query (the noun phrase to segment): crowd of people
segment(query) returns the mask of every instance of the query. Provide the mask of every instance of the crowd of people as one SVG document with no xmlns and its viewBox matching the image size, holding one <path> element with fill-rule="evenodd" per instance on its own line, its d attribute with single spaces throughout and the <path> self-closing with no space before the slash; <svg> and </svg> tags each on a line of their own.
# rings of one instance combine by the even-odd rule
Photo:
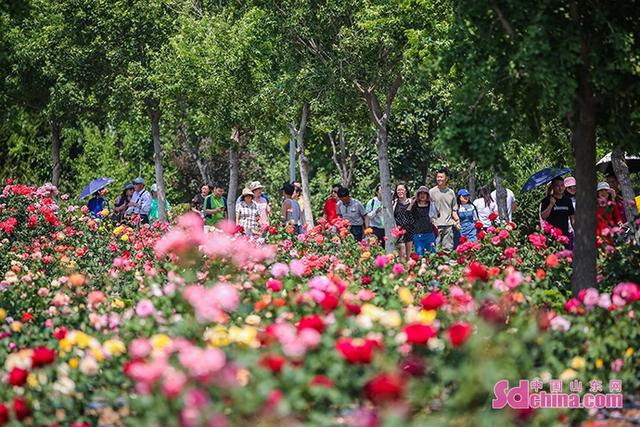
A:
<svg viewBox="0 0 640 427">
<path fill-rule="evenodd" d="M 422 185 L 412 194 L 406 182 L 397 182 L 393 190 L 392 204 L 388 213 L 395 221 L 394 235 L 399 255 L 406 260 L 414 252 L 420 256 L 438 251 L 451 252 L 461 241 L 477 241 L 477 232 L 489 228 L 498 215 L 497 191 L 484 186 L 479 189 L 475 201 L 467 188 L 461 188 L 456 191 L 449 187 L 449 171 L 443 168 L 437 171 L 435 177 L 436 185 L 431 188 Z M 191 210 L 202 216 L 206 228 L 212 229 L 223 219 L 233 220 L 243 234 L 251 238 L 258 237 L 272 223 L 272 203 L 259 180 L 247 184 L 234 202 L 235 218 L 230 218 L 224 183 L 204 184 L 190 202 Z M 380 185 L 376 189 L 375 194 L 365 204 L 351 196 L 348 188 L 335 184 L 323 207 L 322 215 L 330 224 L 339 218 L 349 220 L 349 231 L 357 241 L 374 238 L 383 246 L 385 241 L 385 210 Z M 566 248 L 572 248 L 576 205 L 576 179 L 556 177 L 548 185 L 546 194 L 539 206 L 539 217 L 542 227 L 548 224 L 567 237 Z M 133 218 L 139 218 L 138 223 L 146 224 L 158 220 L 158 201 L 156 183 L 147 192 L 144 179 L 138 177 L 126 185 L 115 200 L 111 214 L 118 223 Z M 626 221 L 623 198 L 620 194 L 618 181 L 613 173 L 597 185 L 597 234 L 604 237 L 613 226 L 622 226 Z M 289 226 L 297 235 L 302 232 L 304 224 L 304 206 L 300 182 L 283 184 L 279 221 L 282 226 Z M 104 209 L 109 209 L 106 186 L 95 193 L 87 205 L 92 214 L 98 217 Z M 506 189 L 506 217 L 510 222 L 518 204 L 513 191 Z M 165 201 L 165 211 L 170 209 L 169 203 Z"/>
<path fill-rule="evenodd" d="M 148 224 L 158 220 L 159 216 L 158 209 L 158 194 L 157 184 L 153 184 L 149 191 L 145 187 L 145 180 L 139 176 L 132 181 L 125 184 L 122 191 L 115 199 L 112 208 L 107 197 L 108 191 L 108 187 L 106 186 L 95 192 L 90 200 L 88 201 L 87 206 L 92 215 L 97 218 L 104 218 L 107 214 L 115 221 L 119 223 L 129 220 L 132 222 L 143 224 Z M 170 209 L 170 205 L 165 199 L 165 210 L 167 213 Z"/>
</svg>

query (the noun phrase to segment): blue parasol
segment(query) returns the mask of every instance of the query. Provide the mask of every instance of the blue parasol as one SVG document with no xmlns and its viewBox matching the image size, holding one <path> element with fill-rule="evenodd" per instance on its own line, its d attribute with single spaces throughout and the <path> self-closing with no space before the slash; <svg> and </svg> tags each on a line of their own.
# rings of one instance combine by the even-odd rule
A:
<svg viewBox="0 0 640 427">
<path fill-rule="evenodd" d="M 561 168 L 555 167 L 553 168 L 546 168 L 536 173 L 529 178 L 522 188 L 521 193 L 524 193 L 552 181 L 555 178 L 573 172 L 573 170 L 568 168 Z"/>
<path fill-rule="evenodd" d="M 109 184 L 113 182 L 113 179 L 106 177 L 101 177 L 91 181 L 91 182 L 84 187 L 80 195 L 80 199 L 83 199 L 91 195 L 105 187 Z"/>
</svg>

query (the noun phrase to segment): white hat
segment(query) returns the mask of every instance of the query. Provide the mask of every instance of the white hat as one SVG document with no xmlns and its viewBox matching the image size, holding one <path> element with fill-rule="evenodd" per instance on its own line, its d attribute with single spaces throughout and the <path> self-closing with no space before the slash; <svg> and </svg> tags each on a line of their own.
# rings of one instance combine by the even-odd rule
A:
<svg viewBox="0 0 640 427">
<path fill-rule="evenodd" d="M 151 192 L 156 192 L 158 191 L 158 187 L 156 183 L 154 183 L 151 187 Z"/>
<path fill-rule="evenodd" d="M 258 181 L 254 181 L 250 183 L 249 188 L 252 192 L 253 191 L 260 188 L 264 188 L 260 182 Z"/>
<path fill-rule="evenodd" d="M 607 182 L 599 182 L 597 185 L 597 192 L 601 191 L 602 190 L 607 190 L 614 198 L 615 196 L 615 190 L 613 190 Z"/>
<path fill-rule="evenodd" d="M 240 196 L 244 199 L 245 196 L 249 196 L 253 197 L 254 196 L 253 192 L 249 189 L 248 188 L 244 188 L 242 192 L 242 196 Z"/>
</svg>

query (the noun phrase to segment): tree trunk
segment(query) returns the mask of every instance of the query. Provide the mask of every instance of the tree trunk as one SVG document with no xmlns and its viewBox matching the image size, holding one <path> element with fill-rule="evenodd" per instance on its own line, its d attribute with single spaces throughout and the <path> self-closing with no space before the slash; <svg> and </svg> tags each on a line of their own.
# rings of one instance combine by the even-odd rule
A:
<svg viewBox="0 0 640 427">
<path fill-rule="evenodd" d="M 597 184 L 595 164 L 596 160 L 596 129 L 595 100 L 589 77 L 588 64 L 588 46 L 583 39 L 581 49 L 582 63 L 579 69 L 578 86 L 577 90 L 571 138 L 576 167 L 575 176 L 577 182 L 576 203 L 576 217 L 573 259 L 572 289 L 575 296 L 580 290 L 597 286 L 596 278 L 597 270 L 596 262 L 597 254 L 595 234 L 596 224 L 597 197 L 595 197 Z"/>
<path fill-rule="evenodd" d="M 392 230 L 395 226 L 395 220 L 392 209 L 393 209 L 391 176 L 388 149 L 388 121 L 391 115 L 391 110 L 394 99 L 403 81 L 402 76 L 398 75 L 388 89 L 386 95 L 384 107 L 381 105 L 373 87 L 366 88 L 356 81 L 353 82 L 357 89 L 362 95 L 368 107 L 371 120 L 376 129 L 376 146 L 378 158 L 379 169 L 386 243 L 385 241 L 385 249 L 388 254 L 395 250 L 395 240 L 392 235 Z"/>
<path fill-rule="evenodd" d="M 507 193 L 506 189 L 503 185 L 501 177 L 497 173 L 494 175 L 494 179 L 496 188 L 496 202 L 498 206 L 498 210 L 499 218 L 506 223 L 509 221 L 507 202 Z"/>
<path fill-rule="evenodd" d="M 356 158 L 353 154 L 347 155 L 346 141 L 343 123 L 340 123 L 338 133 L 338 148 L 336 145 L 335 139 L 332 132 L 328 132 L 328 137 L 331 144 L 332 152 L 332 159 L 338 170 L 340 176 L 341 184 L 344 188 L 349 188 L 350 186 L 356 162 Z"/>
<path fill-rule="evenodd" d="M 289 148 L 289 179 L 290 183 L 296 182 L 296 167 L 295 163 L 296 157 L 296 139 L 294 135 L 290 135 Z"/>
<path fill-rule="evenodd" d="M 468 189 L 471 195 L 470 197 L 471 203 L 476 197 L 476 191 L 477 171 L 476 162 L 472 161 L 470 165 L 470 172 L 468 182 Z"/>
<path fill-rule="evenodd" d="M 300 124 L 297 130 L 294 124 L 290 124 L 290 131 L 296 140 L 302 190 L 304 209 L 304 215 L 305 223 L 309 229 L 314 226 L 313 214 L 309 189 L 308 160 L 305 153 L 304 136 L 310 112 L 310 108 L 308 103 L 304 103 L 302 110 Z"/>
<path fill-rule="evenodd" d="M 231 140 L 231 144 L 229 148 L 229 179 L 227 197 L 227 201 L 228 219 L 235 222 L 236 218 L 236 213 L 235 211 L 237 194 L 239 179 L 239 161 L 238 154 L 242 139 L 240 127 L 234 127 L 232 131 Z"/>
<path fill-rule="evenodd" d="M 60 156 L 61 146 L 61 138 L 60 140 L 62 124 L 58 121 L 54 120 L 50 120 L 49 123 L 51 134 L 51 139 L 52 147 L 51 151 L 52 159 L 52 175 L 51 182 L 54 186 L 58 187 L 60 182 L 61 172 L 61 160 Z"/>
<path fill-rule="evenodd" d="M 376 145 L 378 156 L 378 162 L 380 174 L 380 180 L 384 220 L 386 241 L 385 246 L 386 253 L 392 253 L 395 249 L 395 240 L 392 234 L 392 230 L 395 226 L 395 220 L 392 208 L 393 204 L 392 195 L 392 186 L 389 159 L 388 150 L 388 135 L 386 125 L 382 128 L 379 128 L 377 134 Z"/>
<path fill-rule="evenodd" d="M 154 151 L 155 179 L 157 187 L 158 221 L 167 222 L 166 201 L 163 171 L 163 153 L 160 138 L 160 128 L 159 124 L 160 118 L 160 111 L 156 108 L 149 108 L 149 114 L 151 122 Z"/>
<path fill-rule="evenodd" d="M 624 207 L 628 225 L 631 229 L 632 235 L 636 235 L 635 218 L 637 213 L 635 201 L 635 196 L 628 168 L 625 158 L 625 154 L 619 147 L 615 147 L 611 155 L 612 168 L 620 184 L 620 188 L 624 201 Z"/>
</svg>

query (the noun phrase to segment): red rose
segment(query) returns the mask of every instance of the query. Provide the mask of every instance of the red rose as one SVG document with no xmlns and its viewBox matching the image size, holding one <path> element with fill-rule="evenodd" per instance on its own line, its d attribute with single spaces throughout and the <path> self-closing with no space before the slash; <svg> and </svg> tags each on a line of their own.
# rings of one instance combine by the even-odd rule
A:
<svg viewBox="0 0 640 427">
<path fill-rule="evenodd" d="M 429 340 L 437 335 L 436 330 L 430 325 L 419 323 L 411 323 L 413 324 L 406 325 L 403 330 L 407 337 L 407 342 L 413 344 L 426 344 Z"/>
<path fill-rule="evenodd" d="M 320 302 L 320 305 L 326 313 L 328 313 L 332 311 L 338 306 L 339 302 L 339 300 L 335 295 L 331 294 L 325 294 L 325 298 Z"/>
<path fill-rule="evenodd" d="M 485 237 L 485 235 L 484 231 L 478 231 L 477 233 L 477 237 L 480 241 L 481 240 Z"/>
<path fill-rule="evenodd" d="M 22 420 L 30 415 L 31 411 L 27 404 L 25 400 L 21 398 L 15 398 L 13 402 L 13 407 L 15 414 L 16 419 Z"/>
<path fill-rule="evenodd" d="M 404 380 L 400 375 L 391 373 L 380 373 L 366 383 L 364 390 L 366 397 L 373 402 L 378 404 L 397 400 L 402 397 L 404 385 Z"/>
<path fill-rule="evenodd" d="M 344 305 L 347 308 L 348 314 L 356 316 L 360 314 L 361 310 L 361 306 L 358 304 L 351 303 L 345 301 Z"/>
<path fill-rule="evenodd" d="M 43 366 L 47 365 L 51 363 L 55 360 L 55 351 L 44 346 L 40 346 L 34 350 L 32 357 L 32 366 L 35 367 Z"/>
<path fill-rule="evenodd" d="M 466 277 L 468 281 L 472 283 L 479 279 L 479 280 L 483 281 L 487 281 L 489 278 L 489 272 L 485 266 L 478 262 L 474 261 L 469 264 Z"/>
<path fill-rule="evenodd" d="M 369 276 L 363 276 L 361 279 L 361 283 L 363 286 L 367 286 L 367 285 L 371 284 L 372 280 L 373 279 Z"/>
<path fill-rule="evenodd" d="M 425 310 L 436 310 L 447 302 L 446 298 L 440 291 L 435 291 L 425 296 L 421 300 L 421 304 Z"/>
<path fill-rule="evenodd" d="M 496 212 L 492 212 L 488 215 L 488 219 L 491 221 L 493 221 L 497 219 L 498 215 Z"/>
<path fill-rule="evenodd" d="M 360 340 L 362 339 L 341 338 L 336 341 L 336 348 L 342 357 L 350 363 L 357 364 L 366 364 L 370 363 L 373 357 L 373 350 L 376 348 L 382 348 L 382 345 L 376 340 L 370 339 Z"/>
<path fill-rule="evenodd" d="M 319 386 L 327 388 L 332 388 L 334 387 L 334 383 L 329 377 L 322 375 L 315 375 L 312 379 L 310 383 L 311 386 Z"/>
<path fill-rule="evenodd" d="M 506 320 L 506 317 L 501 308 L 493 301 L 489 299 L 485 299 L 482 303 L 478 310 L 478 315 L 486 321 L 497 325 L 504 324 Z"/>
<path fill-rule="evenodd" d="M 32 314 L 27 312 L 23 314 L 22 319 L 23 322 L 28 322 L 33 319 L 33 315 Z"/>
<path fill-rule="evenodd" d="M 451 343 L 454 347 L 459 347 L 466 342 L 471 334 L 473 329 L 471 325 L 465 322 L 460 321 L 453 324 L 448 328 L 447 333 L 448 338 Z"/>
<path fill-rule="evenodd" d="M 28 371 L 17 367 L 14 367 L 9 374 L 8 383 L 13 386 L 21 386 L 25 384 L 28 376 Z"/>
<path fill-rule="evenodd" d="M 0 402 L 0 426 L 9 422 L 9 416 L 10 412 L 8 407 L 4 404 Z"/>
<path fill-rule="evenodd" d="M 554 254 L 549 254 L 546 258 L 545 263 L 547 266 L 553 268 L 557 266 L 558 264 L 558 257 Z"/>
<path fill-rule="evenodd" d="M 61 340 L 66 337 L 68 331 L 67 330 L 65 327 L 59 327 L 61 328 L 56 328 L 54 331 L 54 336 L 57 340 Z"/>
<path fill-rule="evenodd" d="M 426 368 L 424 363 L 422 359 L 418 357 L 413 356 L 409 356 L 400 362 L 400 367 L 402 371 L 411 376 L 418 377 L 423 376 Z"/>
<path fill-rule="evenodd" d="M 321 333 L 324 331 L 324 323 L 321 317 L 317 315 L 308 315 L 310 316 L 303 317 L 300 321 L 298 325 L 298 331 L 308 328 L 314 329 Z"/>
<path fill-rule="evenodd" d="M 72 424 L 71 427 L 90 427 L 90 424 L 89 424 L 85 422 L 76 422 Z"/>
<path fill-rule="evenodd" d="M 482 230 L 483 228 L 484 227 L 482 222 L 478 221 L 474 223 L 474 226 L 476 230 Z"/>
<path fill-rule="evenodd" d="M 279 356 L 275 355 L 269 355 L 269 354 L 262 357 L 259 362 L 259 365 L 275 374 L 279 373 L 282 369 L 285 363 L 285 359 Z"/>
</svg>

